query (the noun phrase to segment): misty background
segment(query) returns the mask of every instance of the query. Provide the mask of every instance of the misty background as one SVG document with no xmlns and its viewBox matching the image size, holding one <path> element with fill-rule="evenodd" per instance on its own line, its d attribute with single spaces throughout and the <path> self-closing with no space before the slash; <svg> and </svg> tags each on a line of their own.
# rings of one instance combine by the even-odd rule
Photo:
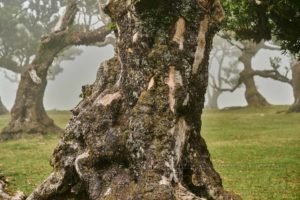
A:
<svg viewBox="0 0 300 200">
<path fill-rule="evenodd" d="M 61 110 L 70 110 L 80 101 L 81 85 L 92 84 L 96 77 L 96 73 L 100 63 L 112 57 L 114 53 L 112 46 L 107 46 L 105 47 L 79 47 L 83 51 L 81 55 L 77 56 L 75 60 L 71 61 L 64 61 L 61 65 L 64 71 L 56 76 L 54 81 L 48 81 L 48 83 L 45 94 L 44 101 L 45 108 L 48 110 L 56 109 Z M 285 83 L 269 79 L 256 77 L 255 80 L 258 89 L 262 94 L 271 104 L 280 105 L 288 105 L 292 104 L 294 100 L 291 86 Z M 10 110 L 13 105 L 18 85 L 18 83 L 13 83 L 4 77 L 4 69 L 0 69 L 0 95 L 5 106 Z M 289 59 L 279 51 L 261 50 L 259 52 L 252 61 L 253 69 L 272 69 L 268 58 L 278 56 L 282 58 L 282 64 L 285 66 L 289 66 Z M 232 106 L 246 106 L 247 104 L 244 95 L 245 90 L 243 86 L 233 92 L 223 92 L 218 101 L 219 107 L 222 108 Z M 11 71 L 6 71 L 8 74 L 13 75 Z M 212 67 L 214 67 L 214 63 L 212 63 Z"/>
</svg>

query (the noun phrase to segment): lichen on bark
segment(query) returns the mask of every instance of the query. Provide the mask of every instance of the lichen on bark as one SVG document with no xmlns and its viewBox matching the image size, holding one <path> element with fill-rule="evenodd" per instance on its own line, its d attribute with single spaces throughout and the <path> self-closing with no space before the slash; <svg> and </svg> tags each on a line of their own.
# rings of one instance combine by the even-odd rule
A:
<svg viewBox="0 0 300 200">
<path fill-rule="evenodd" d="M 111 17 L 117 28 L 115 31 L 117 39 L 116 56 L 103 64 L 99 69 L 95 83 L 91 85 L 92 93 L 81 101 L 76 108 L 72 110 L 73 116 L 66 129 L 63 137 L 54 151 L 52 162 L 53 172 L 26 200 L 75 199 L 102 200 L 115 199 L 178 200 L 199 199 L 240 199 L 240 197 L 225 191 L 222 186 L 221 178 L 214 169 L 204 139 L 200 136 L 201 125 L 200 121 L 208 79 L 208 58 L 213 36 L 218 30 L 223 14 L 219 1 L 176 0 L 156 1 L 138 0 L 134 1 L 122 0 L 108 1 L 105 10 Z M 173 40 L 179 19 L 185 19 L 185 32 L 181 34 L 183 46 Z M 198 67 L 193 69 L 196 49 L 201 49 L 202 58 L 197 61 Z"/>
</svg>

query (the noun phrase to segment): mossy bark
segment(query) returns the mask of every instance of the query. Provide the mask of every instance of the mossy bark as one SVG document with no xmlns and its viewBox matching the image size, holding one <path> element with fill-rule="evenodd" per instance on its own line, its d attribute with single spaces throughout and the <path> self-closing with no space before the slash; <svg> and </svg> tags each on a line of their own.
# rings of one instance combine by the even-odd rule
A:
<svg viewBox="0 0 300 200">
<path fill-rule="evenodd" d="M 296 62 L 294 66 L 292 66 L 292 78 L 291 83 L 293 90 L 294 97 L 294 101 L 293 105 L 289 108 L 289 112 L 300 112 L 300 62 Z"/>
<path fill-rule="evenodd" d="M 0 98 L 0 115 L 7 114 L 8 112 L 8 111 L 5 106 L 4 106 L 2 102 L 1 97 Z"/>
<path fill-rule="evenodd" d="M 117 38 L 116 56 L 101 65 L 95 83 L 87 88 L 91 90 L 73 111 L 73 116 L 66 129 L 63 137 L 54 151 L 52 162 L 53 172 L 26 200 L 64 200 L 68 199 L 93 200 L 123 199 L 148 200 L 229 199 L 240 199 L 240 197 L 225 191 L 219 174 L 214 170 L 204 139 L 200 136 L 201 124 L 201 115 L 204 104 L 204 97 L 208 81 L 208 71 L 207 64 L 213 36 L 218 30 L 219 24 L 223 17 L 223 11 L 218 0 L 212 1 L 180 0 L 153 1 L 141 0 L 137 1 L 115 0 L 109 2 L 105 9 L 117 27 L 115 31 Z"/>
</svg>

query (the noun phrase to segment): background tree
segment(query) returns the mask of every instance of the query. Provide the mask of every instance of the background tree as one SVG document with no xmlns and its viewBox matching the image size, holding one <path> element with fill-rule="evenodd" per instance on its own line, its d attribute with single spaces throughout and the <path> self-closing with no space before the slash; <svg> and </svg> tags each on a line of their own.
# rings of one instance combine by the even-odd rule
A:
<svg viewBox="0 0 300 200">
<path fill-rule="evenodd" d="M 293 54 L 299 54 L 300 50 L 300 10 L 300 3 L 296 0 L 271 0 L 267 1 L 263 0 L 242 0 L 237 2 L 236 0 L 225 0 L 221 2 L 226 12 L 226 17 L 223 29 L 233 31 L 237 34 L 234 36 L 240 40 L 253 40 L 258 43 L 262 40 L 270 40 L 274 37 L 280 45 L 283 50 L 289 50 Z"/>
<path fill-rule="evenodd" d="M 0 98 L 0 115 L 2 115 L 8 113 L 8 111 L 5 106 L 4 106 L 2 102 L 1 97 Z"/>
<path fill-rule="evenodd" d="M 223 17 L 223 11 L 218 0 L 212 1 L 179 0 L 155 1 L 141 0 L 137 1 L 115 0 L 108 3 L 105 9 L 112 19 L 116 34 L 117 40 L 116 56 L 101 65 L 95 83 L 89 87 L 85 87 L 86 92 L 82 101 L 73 111 L 73 116 L 61 141 L 55 151 L 52 163 L 54 171 L 26 200 L 67 199 L 156 199 L 166 200 L 175 199 L 240 199 L 239 197 L 224 191 L 219 175 L 214 169 L 210 160 L 206 145 L 200 134 L 201 126 L 200 119 L 204 101 L 204 97 L 208 81 L 208 57 L 214 33 L 218 30 L 219 24 Z M 74 4 L 75 0 L 69 0 L 70 5 Z"/>
<path fill-rule="evenodd" d="M 262 40 L 275 40 L 285 52 L 289 51 L 299 59 L 300 45 L 300 5 L 299 1 L 293 0 L 288 1 L 282 0 L 272 0 L 268 1 L 260 0 L 244 0 L 237 2 L 234 0 L 224 0 L 222 3 L 226 11 L 227 16 L 222 30 L 234 32 L 234 39 L 241 41 L 246 40 L 258 43 Z M 292 77 L 295 81 L 300 75 L 294 73 L 299 73 L 296 69 L 298 68 L 293 66 L 294 72 Z M 295 102 L 291 109 L 298 107 L 297 104 L 299 98 L 295 96 Z M 276 76 L 285 82 L 286 81 L 284 77 L 279 77 L 277 72 Z M 276 70 L 268 73 L 274 77 Z M 263 72 L 256 71 L 259 75 Z"/>
<path fill-rule="evenodd" d="M 292 77 L 291 84 L 293 88 L 294 100 L 294 101 L 293 105 L 289 108 L 289 112 L 300 112 L 300 62 L 298 61 L 293 61 L 292 64 Z"/>
<path fill-rule="evenodd" d="M 291 60 L 290 65 L 289 67 L 281 65 L 281 60 L 279 57 L 271 58 L 270 61 L 272 67 L 273 68 L 269 70 L 265 70 L 255 71 L 255 75 L 266 78 L 270 78 L 281 82 L 288 83 L 293 88 L 294 102 L 289 109 L 288 112 L 300 112 L 300 103 L 299 99 L 300 95 L 300 88 L 299 90 L 300 84 L 300 64 L 298 60 L 293 56 L 292 55 L 290 56 Z"/>
<path fill-rule="evenodd" d="M 98 28 L 87 31 L 86 30 L 85 26 L 73 25 L 74 20 L 77 12 L 77 6 L 72 4 L 73 8 L 65 11 L 49 34 L 43 35 L 40 41 L 38 49 L 34 58 L 22 74 L 16 97 L 15 103 L 11 111 L 11 120 L 8 126 L 3 131 L 0 138 L 5 139 L 16 138 L 28 133 L 38 133 L 57 132 L 58 128 L 49 117 L 44 109 L 43 100 L 45 90 L 47 83 L 47 77 L 49 69 L 55 59 L 59 54 L 62 55 L 62 51 L 70 47 L 78 45 L 88 45 L 103 41 L 105 41 L 105 37 L 112 31 L 107 26 L 103 26 Z"/>
<path fill-rule="evenodd" d="M 228 42 L 237 47 L 242 52 L 238 59 L 243 65 L 243 70 L 239 72 L 238 78 L 237 76 L 226 82 L 230 85 L 232 85 L 231 88 L 222 88 L 215 84 L 215 81 L 213 86 L 219 90 L 233 92 L 242 84 L 245 86 L 245 98 L 247 102 L 249 107 L 258 107 L 270 105 L 267 101 L 260 93 L 257 89 L 254 78 L 255 76 L 260 74 L 264 70 L 254 70 L 252 66 L 252 60 L 257 53 L 262 49 L 274 50 L 278 50 L 278 48 L 272 46 L 266 45 L 264 41 L 258 43 L 251 41 L 240 41 L 237 43 L 233 41 L 230 37 L 221 35 L 226 38 Z M 228 70 L 227 73 L 234 72 L 236 73 L 236 66 L 232 65 L 233 68 Z"/>
<path fill-rule="evenodd" d="M 41 36 L 51 30 L 57 21 L 59 9 L 63 6 L 64 0 L 52 1 L 41 0 L 37 1 L 29 0 L 22 1 L 18 0 L 14 1 L 8 1 L 0 0 L 0 68 L 6 69 L 15 73 L 20 74 L 26 70 L 26 68 L 32 60 L 36 53 Z M 58 73 L 62 71 L 60 63 L 56 61 L 55 69 L 51 73 L 52 78 L 55 75 L 54 72 Z M 6 74 L 4 75 L 11 80 L 17 82 L 19 81 L 18 76 L 14 76 L 11 78 Z M 71 57 L 66 57 L 67 59 Z"/>
<path fill-rule="evenodd" d="M 239 71 L 237 67 L 236 61 L 240 53 L 238 49 L 234 46 L 230 44 L 225 40 L 220 37 L 216 36 L 213 42 L 213 48 L 210 56 L 209 69 L 210 76 L 209 79 L 209 86 L 207 90 L 207 103 L 206 107 L 209 108 L 218 109 L 218 99 L 220 95 L 224 92 L 218 88 L 224 88 L 225 85 L 233 86 L 231 85 L 236 85 L 236 78 Z"/>
</svg>

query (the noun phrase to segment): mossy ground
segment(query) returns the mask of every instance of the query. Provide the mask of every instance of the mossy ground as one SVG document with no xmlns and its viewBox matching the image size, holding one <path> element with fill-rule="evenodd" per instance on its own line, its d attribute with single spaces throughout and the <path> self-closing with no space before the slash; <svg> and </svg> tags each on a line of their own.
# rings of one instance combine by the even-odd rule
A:
<svg viewBox="0 0 300 200">
<path fill-rule="evenodd" d="M 216 169 L 222 176 L 225 188 L 240 194 L 245 200 L 280 200 L 284 199 L 289 200 L 296 200 L 300 198 L 300 114 L 295 114 L 275 113 L 278 111 L 287 109 L 287 107 L 271 107 L 262 109 L 253 109 L 247 108 L 243 109 L 222 111 L 216 110 L 205 110 L 203 120 L 203 134 L 207 142 Z M 9 189 L 14 190 L 22 190 L 29 194 L 35 186 L 48 176 L 51 171 L 49 162 L 52 152 L 58 141 L 60 136 L 55 134 L 51 134 L 46 136 L 41 136 L 13 141 L 0 143 L 0 173 L 7 175 L 10 182 Z M 49 114 L 61 128 L 64 128 L 70 116 L 69 112 L 50 111 Z M 9 119 L 8 115 L 0 116 L 0 128 L 3 128 Z"/>
</svg>

